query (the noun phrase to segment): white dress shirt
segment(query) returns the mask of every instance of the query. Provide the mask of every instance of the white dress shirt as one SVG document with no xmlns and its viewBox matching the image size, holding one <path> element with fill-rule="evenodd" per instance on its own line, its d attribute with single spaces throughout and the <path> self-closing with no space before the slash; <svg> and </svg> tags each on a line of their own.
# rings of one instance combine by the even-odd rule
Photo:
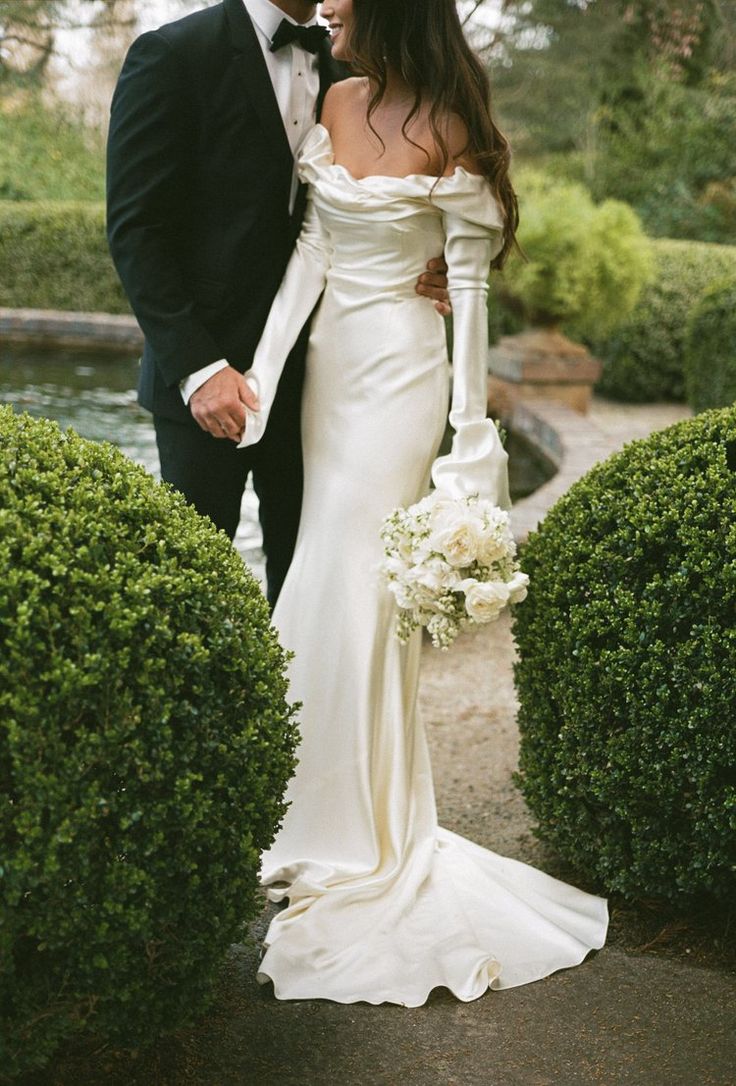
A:
<svg viewBox="0 0 736 1086">
<path fill-rule="evenodd" d="M 254 26 L 269 73 L 292 153 L 296 152 L 307 132 L 316 121 L 316 105 L 319 92 L 319 77 L 317 57 L 293 43 L 283 47 L 276 52 L 270 52 L 270 44 L 282 19 L 297 24 L 270 0 L 242 0 Z M 214 362 L 191 374 L 179 384 L 185 405 L 196 390 L 218 371 L 229 364 L 223 359 Z M 292 176 L 289 210 L 293 212 L 298 186 L 295 166 Z M 316 16 L 305 25 L 312 25 L 318 22 Z"/>
</svg>

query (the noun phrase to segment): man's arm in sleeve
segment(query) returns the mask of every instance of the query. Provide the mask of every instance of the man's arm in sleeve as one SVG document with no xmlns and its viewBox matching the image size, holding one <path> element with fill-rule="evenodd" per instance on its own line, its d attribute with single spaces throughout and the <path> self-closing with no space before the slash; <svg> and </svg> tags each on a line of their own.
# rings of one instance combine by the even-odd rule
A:
<svg viewBox="0 0 736 1086">
<path fill-rule="evenodd" d="M 174 387 L 189 375 L 222 358 L 222 350 L 195 315 L 189 287 L 184 281 L 173 234 L 179 225 L 174 217 L 187 160 L 188 145 L 191 137 L 186 124 L 187 95 L 184 76 L 167 41 L 156 31 L 137 38 L 127 55 L 112 102 L 107 157 L 107 208 L 108 238 L 113 259 L 136 316 L 156 358 L 163 380 Z"/>
</svg>

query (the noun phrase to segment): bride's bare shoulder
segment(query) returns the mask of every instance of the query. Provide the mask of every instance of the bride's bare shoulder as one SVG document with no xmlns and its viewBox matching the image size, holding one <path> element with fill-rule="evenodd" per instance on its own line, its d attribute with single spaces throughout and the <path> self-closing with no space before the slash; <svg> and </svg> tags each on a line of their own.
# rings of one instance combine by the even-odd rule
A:
<svg viewBox="0 0 736 1086">
<path fill-rule="evenodd" d="M 329 130 L 335 122 L 347 113 L 351 113 L 362 106 L 365 101 L 367 81 L 364 77 L 351 77 L 335 83 L 329 88 L 325 97 L 320 118 L 320 122 Z"/>
</svg>

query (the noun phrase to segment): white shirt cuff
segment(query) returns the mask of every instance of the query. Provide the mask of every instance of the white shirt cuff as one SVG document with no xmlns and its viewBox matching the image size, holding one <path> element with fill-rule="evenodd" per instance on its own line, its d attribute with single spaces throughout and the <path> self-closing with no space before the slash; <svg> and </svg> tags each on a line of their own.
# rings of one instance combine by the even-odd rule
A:
<svg viewBox="0 0 736 1086">
<path fill-rule="evenodd" d="M 189 375 L 181 381 L 179 386 L 184 403 L 188 405 L 191 397 L 197 389 L 203 385 L 208 379 L 221 370 L 229 365 L 227 361 L 223 359 L 211 363 L 197 371 Z"/>
</svg>

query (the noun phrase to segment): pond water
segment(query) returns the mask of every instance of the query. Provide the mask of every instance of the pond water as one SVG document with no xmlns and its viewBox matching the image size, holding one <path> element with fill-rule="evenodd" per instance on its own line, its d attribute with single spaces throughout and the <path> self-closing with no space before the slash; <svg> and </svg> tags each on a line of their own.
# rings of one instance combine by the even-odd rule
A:
<svg viewBox="0 0 736 1086">
<path fill-rule="evenodd" d="M 132 459 L 160 478 L 159 462 L 150 414 L 137 405 L 136 390 L 138 367 L 137 357 L 95 350 L 27 347 L 14 347 L 0 342 L 0 403 L 9 404 L 36 417 L 43 416 L 54 419 L 64 426 L 71 426 L 84 437 L 99 441 L 105 440 L 113 443 Z M 264 581 L 264 560 L 257 514 L 259 504 L 250 484 L 244 496 L 240 526 L 235 542 L 238 550 L 255 575 Z"/>
<path fill-rule="evenodd" d="M 49 417 L 91 439 L 110 441 L 156 476 L 160 478 L 158 458 L 150 415 L 136 403 L 137 357 L 93 349 L 49 349 L 10 346 L 0 342 L 0 403 L 9 404 L 32 415 Z M 549 478 L 551 471 L 547 463 L 521 435 L 510 434 L 508 440 L 511 492 L 514 499 L 528 494 Z M 257 499 L 250 483 L 244 496 L 240 525 L 235 545 L 256 576 L 263 580 L 264 563 L 257 513 Z"/>
</svg>

